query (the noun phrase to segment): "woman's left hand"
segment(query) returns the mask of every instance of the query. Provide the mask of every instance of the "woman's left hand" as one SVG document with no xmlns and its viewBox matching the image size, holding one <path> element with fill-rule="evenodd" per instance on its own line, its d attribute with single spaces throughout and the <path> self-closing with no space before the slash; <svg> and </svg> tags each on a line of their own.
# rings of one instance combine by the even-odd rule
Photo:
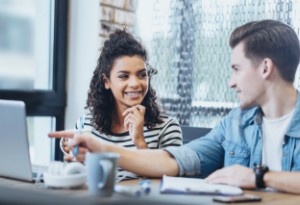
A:
<svg viewBox="0 0 300 205">
<path fill-rule="evenodd" d="M 148 148 L 144 138 L 144 133 L 143 129 L 144 127 L 144 123 L 145 107 L 141 105 L 137 105 L 127 109 L 123 112 L 124 120 L 124 127 L 128 130 L 133 142 L 136 146 L 136 147 L 140 149 L 144 148 Z"/>
</svg>

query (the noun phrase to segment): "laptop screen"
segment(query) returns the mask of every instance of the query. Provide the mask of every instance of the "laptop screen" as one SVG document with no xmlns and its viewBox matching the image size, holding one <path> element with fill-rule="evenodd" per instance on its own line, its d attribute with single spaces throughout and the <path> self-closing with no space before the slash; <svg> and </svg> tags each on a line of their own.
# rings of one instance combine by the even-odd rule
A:
<svg viewBox="0 0 300 205">
<path fill-rule="evenodd" d="M 25 105 L 23 101 L 5 100 L 0 100 L 0 137 L 1 141 L 0 146 L 0 176 L 5 177 L 22 180 L 29 181 L 33 180 L 32 174 L 30 157 L 29 150 L 29 145 L 27 131 L 27 126 Z"/>
</svg>

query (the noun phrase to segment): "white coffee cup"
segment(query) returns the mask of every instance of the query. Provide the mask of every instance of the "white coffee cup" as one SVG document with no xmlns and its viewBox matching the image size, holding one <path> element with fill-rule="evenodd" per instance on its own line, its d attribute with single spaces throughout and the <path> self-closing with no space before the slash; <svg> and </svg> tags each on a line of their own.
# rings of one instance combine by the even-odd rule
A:
<svg viewBox="0 0 300 205">
<path fill-rule="evenodd" d="M 86 162 L 85 160 L 87 171 L 87 181 L 89 192 L 91 195 L 96 196 L 103 196 L 107 197 L 112 195 L 114 191 L 116 173 L 118 165 L 119 154 L 108 152 L 96 153 L 92 153 L 88 152 L 86 156 Z"/>
</svg>

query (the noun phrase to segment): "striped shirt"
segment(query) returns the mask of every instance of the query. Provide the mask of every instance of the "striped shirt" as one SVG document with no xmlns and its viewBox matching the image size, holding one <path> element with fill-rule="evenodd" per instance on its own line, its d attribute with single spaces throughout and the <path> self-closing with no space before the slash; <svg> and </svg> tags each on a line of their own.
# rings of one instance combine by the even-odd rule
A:
<svg viewBox="0 0 300 205">
<path fill-rule="evenodd" d="M 181 129 L 179 124 L 176 120 L 166 116 L 162 115 L 161 117 L 164 122 L 160 124 L 156 124 L 156 126 L 149 130 L 145 125 L 144 128 L 144 137 L 149 149 L 158 149 L 175 146 L 180 146 L 183 144 L 182 135 Z M 102 143 L 110 143 L 117 144 L 132 150 L 136 150 L 137 149 L 130 136 L 128 131 L 123 133 L 108 135 L 98 132 L 93 126 L 91 121 L 93 116 L 87 115 L 85 118 L 84 126 L 84 130 L 90 131 L 93 135 L 99 138 Z M 117 175 L 118 180 L 138 178 L 139 176 L 135 175 L 135 174 L 120 168 L 118 168 L 118 177 Z"/>
</svg>

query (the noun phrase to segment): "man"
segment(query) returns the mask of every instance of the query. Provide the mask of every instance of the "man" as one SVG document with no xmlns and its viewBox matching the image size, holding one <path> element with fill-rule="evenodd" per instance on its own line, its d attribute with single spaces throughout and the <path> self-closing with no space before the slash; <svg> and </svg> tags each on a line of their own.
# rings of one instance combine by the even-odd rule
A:
<svg viewBox="0 0 300 205">
<path fill-rule="evenodd" d="M 120 154 L 119 166 L 140 175 L 155 177 L 160 177 L 165 174 L 172 176 L 193 176 L 206 177 L 207 182 L 232 184 L 245 188 L 263 188 L 267 186 L 280 190 L 296 192 L 295 186 L 300 187 L 300 183 L 294 184 L 287 182 L 294 182 L 293 178 L 296 174 L 300 179 L 300 173 L 286 173 L 286 171 L 300 171 L 300 97 L 293 84 L 300 57 L 300 49 L 298 37 L 292 28 L 282 22 L 271 20 L 264 20 L 247 23 L 235 29 L 231 35 L 230 44 L 232 49 L 231 64 L 233 72 L 228 86 L 235 90 L 240 103 L 239 108 L 234 109 L 208 134 L 181 147 L 169 148 L 162 150 L 146 150 L 134 151 L 108 144 L 100 144 L 97 139 L 87 134 L 77 135 L 72 132 L 65 131 L 50 133 L 49 137 L 66 137 L 74 139 L 71 148 L 77 144 L 81 144 L 81 154 L 85 154 L 87 149 L 91 151 L 116 152 Z M 287 181 L 277 175 L 284 176 Z M 270 167 L 262 166 L 257 166 L 264 164 Z"/>
</svg>

